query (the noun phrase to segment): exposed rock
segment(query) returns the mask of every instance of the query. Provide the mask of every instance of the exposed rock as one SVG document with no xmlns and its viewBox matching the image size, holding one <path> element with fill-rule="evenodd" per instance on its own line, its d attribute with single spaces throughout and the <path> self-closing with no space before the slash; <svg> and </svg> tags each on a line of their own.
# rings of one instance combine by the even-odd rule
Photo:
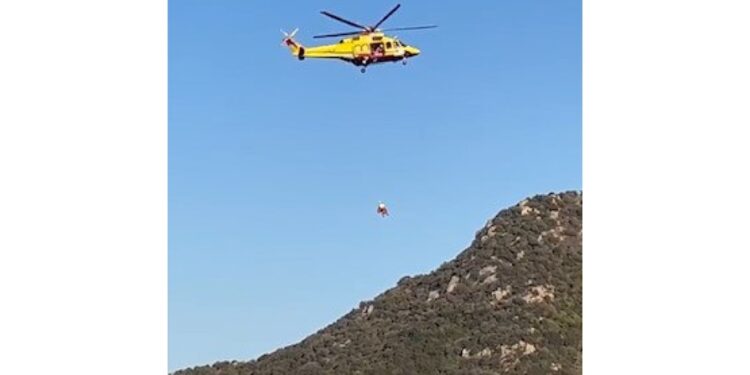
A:
<svg viewBox="0 0 750 375">
<path fill-rule="evenodd" d="M 494 274 L 493 274 L 489 276 L 482 281 L 482 284 L 490 284 L 496 282 L 498 279 L 496 275 Z"/>
<path fill-rule="evenodd" d="M 496 272 L 497 266 L 492 265 L 482 268 L 479 272 L 479 276 L 483 276 L 487 274 L 494 273 Z"/>
<path fill-rule="evenodd" d="M 536 347 L 533 345 L 522 341 L 518 344 L 520 344 L 522 349 L 523 349 L 523 355 L 528 355 L 533 353 L 536 351 Z"/>
<path fill-rule="evenodd" d="M 458 284 L 460 280 L 458 276 L 454 275 L 455 276 L 452 276 L 449 282 L 446 293 L 452 293 Z"/>
<path fill-rule="evenodd" d="M 505 298 L 510 295 L 511 291 L 511 286 L 509 285 L 503 288 L 499 288 L 493 292 L 492 291 L 493 298 L 494 296 L 495 301 L 500 302 Z"/>
<path fill-rule="evenodd" d="M 491 349 L 487 348 L 485 348 L 475 355 L 479 358 L 485 357 L 489 357 L 493 354 L 492 353 Z"/>
<path fill-rule="evenodd" d="M 497 230 L 496 226 L 491 226 L 488 228 L 487 235 L 488 237 L 492 237 L 496 235 L 496 230 Z"/>
<path fill-rule="evenodd" d="M 525 302 L 530 303 L 539 303 L 544 301 L 548 298 L 553 301 L 555 297 L 554 290 L 554 286 L 548 285 L 543 286 L 534 286 L 522 297 Z"/>
<path fill-rule="evenodd" d="M 501 348 L 500 360 L 504 368 L 506 369 L 511 367 L 518 363 L 521 357 L 527 356 L 532 354 L 537 351 L 535 346 L 524 341 L 520 339 L 520 341 L 510 346 L 506 345 L 502 345 Z"/>
<path fill-rule="evenodd" d="M 374 308 L 375 307 L 371 304 L 364 308 L 363 307 L 362 314 L 363 316 L 367 316 L 371 314 L 373 312 Z"/>
<path fill-rule="evenodd" d="M 518 204 L 521 209 L 521 216 L 525 216 L 533 214 L 538 214 L 539 212 L 537 209 L 532 207 L 527 204 L 529 204 L 529 200 L 525 200 Z"/>
<path fill-rule="evenodd" d="M 439 298 L 439 291 L 435 290 L 431 291 L 430 290 L 428 297 L 427 302 L 430 302 L 438 298 Z"/>
<path fill-rule="evenodd" d="M 542 243 L 543 239 L 549 238 L 555 240 L 556 242 L 560 242 L 566 238 L 564 226 L 559 225 L 547 230 L 542 232 L 537 239 L 538 243 Z"/>
</svg>

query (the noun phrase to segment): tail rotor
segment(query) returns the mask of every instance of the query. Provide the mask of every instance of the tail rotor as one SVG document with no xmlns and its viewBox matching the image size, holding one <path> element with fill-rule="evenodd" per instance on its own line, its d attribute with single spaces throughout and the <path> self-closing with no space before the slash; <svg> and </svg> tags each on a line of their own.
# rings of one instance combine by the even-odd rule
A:
<svg viewBox="0 0 750 375">
<path fill-rule="evenodd" d="M 290 44 L 290 42 L 294 44 L 296 44 L 295 40 L 294 42 L 294 37 L 300 29 L 296 28 L 290 33 L 285 32 L 287 31 L 281 30 L 281 32 L 284 36 L 281 43 L 282 46 L 286 46 Z"/>
</svg>

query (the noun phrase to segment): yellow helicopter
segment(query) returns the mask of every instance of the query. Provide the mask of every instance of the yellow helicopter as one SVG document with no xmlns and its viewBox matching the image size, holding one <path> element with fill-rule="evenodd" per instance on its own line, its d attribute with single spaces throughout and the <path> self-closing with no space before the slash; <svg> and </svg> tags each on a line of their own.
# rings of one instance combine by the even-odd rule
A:
<svg viewBox="0 0 750 375">
<path fill-rule="evenodd" d="M 298 29 L 289 34 L 283 31 L 284 37 L 282 41 L 282 46 L 287 46 L 295 57 L 301 60 L 308 58 L 339 59 L 361 67 L 361 72 L 365 74 L 367 65 L 401 61 L 405 66 L 407 59 L 420 55 L 420 50 L 413 46 L 408 45 L 395 37 L 387 36 L 384 32 L 393 31 L 416 30 L 435 28 L 437 25 L 392 28 L 380 30 L 380 26 L 402 6 L 398 4 L 381 19 L 374 26 L 365 26 L 348 20 L 326 11 L 322 11 L 321 14 L 348 25 L 360 29 L 359 31 L 320 35 L 312 37 L 317 38 L 346 37 L 335 44 L 305 47 L 294 39 Z"/>
</svg>

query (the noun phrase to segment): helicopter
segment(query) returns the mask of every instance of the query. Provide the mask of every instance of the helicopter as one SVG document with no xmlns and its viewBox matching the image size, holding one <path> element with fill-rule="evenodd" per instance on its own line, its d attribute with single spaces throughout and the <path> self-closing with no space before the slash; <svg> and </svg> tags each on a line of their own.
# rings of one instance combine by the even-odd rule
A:
<svg viewBox="0 0 750 375">
<path fill-rule="evenodd" d="M 401 61 L 405 66 L 408 59 L 418 55 L 422 52 L 417 48 L 407 44 L 395 37 L 386 35 L 384 32 L 429 29 L 437 27 L 436 25 L 392 28 L 382 30 L 378 28 L 402 6 L 398 4 L 375 24 L 371 26 L 366 26 L 343 18 L 327 11 L 321 11 L 321 14 L 358 29 L 357 31 L 318 35 L 312 38 L 325 38 L 346 37 L 335 44 L 305 47 L 294 39 L 299 29 L 289 33 L 282 30 L 284 37 L 280 45 L 288 47 L 292 54 L 300 60 L 307 58 L 337 59 L 345 61 L 361 68 L 360 72 L 365 73 L 368 65 Z"/>
</svg>

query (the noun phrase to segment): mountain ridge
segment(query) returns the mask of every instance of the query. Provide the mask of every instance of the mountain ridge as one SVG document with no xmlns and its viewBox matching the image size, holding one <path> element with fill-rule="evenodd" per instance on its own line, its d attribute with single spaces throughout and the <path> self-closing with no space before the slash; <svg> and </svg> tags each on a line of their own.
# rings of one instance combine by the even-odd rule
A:
<svg viewBox="0 0 750 375">
<path fill-rule="evenodd" d="M 246 362 L 237 361 L 223 362 L 176 371 L 174 375 L 360 374 L 580 374 L 582 353 L 582 193 L 575 191 L 534 196 L 501 211 L 477 231 L 471 244 L 454 258 L 428 274 L 401 277 L 396 286 L 367 301 L 334 322 L 299 342 Z"/>
</svg>

